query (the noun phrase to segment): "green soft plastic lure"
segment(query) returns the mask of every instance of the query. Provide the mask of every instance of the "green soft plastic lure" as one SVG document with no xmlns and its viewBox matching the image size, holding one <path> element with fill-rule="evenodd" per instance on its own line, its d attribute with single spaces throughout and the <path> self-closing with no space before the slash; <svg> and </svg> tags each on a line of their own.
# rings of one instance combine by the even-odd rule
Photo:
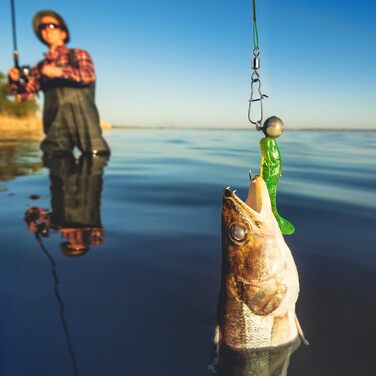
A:
<svg viewBox="0 0 376 376">
<path fill-rule="evenodd" d="M 265 121 L 265 123 L 262 129 L 266 137 L 262 138 L 260 141 L 261 154 L 262 158 L 260 168 L 260 173 L 266 184 L 269 194 L 273 213 L 277 221 L 283 235 L 289 235 L 295 233 L 295 228 L 293 224 L 279 215 L 276 202 L 277 187 L 282 170 L 282 157 L 276 138 L 282 134 L 284 127 L 282 120 L 274 116 Z"/>
</svg>

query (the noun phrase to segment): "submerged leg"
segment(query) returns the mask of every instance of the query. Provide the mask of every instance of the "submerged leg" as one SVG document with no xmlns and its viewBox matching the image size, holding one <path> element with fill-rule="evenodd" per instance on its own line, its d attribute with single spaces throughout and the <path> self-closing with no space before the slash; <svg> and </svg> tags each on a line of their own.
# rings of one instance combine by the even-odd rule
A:
<svg viewBox="0 0 376 376">
<path fill-rule="evenodd" d="M 77 145 L 83 154 L 109 156 L 110 154 L 110 149 L 102 134 L 102 131 L 100 127 L 100 121 L 98 111 L 94 101 L 94 98 L 90 88 L 86 88 L 86 89 L 75 92 L 75 101 L 71 108 L 74 127 L 74 131 L 77 135 Z"/>
<path fill-rule="evenodd" d="M 72 151 L 74 145 L 70 136 L 64 117 L 60 114 L 50 123 L 44 122 L 45 137 L 43 141 L 41 142 L 40 147 L 43 152 L 48 155 L 56 156 L 63 155 L 69 155 Z"/>
</svg>

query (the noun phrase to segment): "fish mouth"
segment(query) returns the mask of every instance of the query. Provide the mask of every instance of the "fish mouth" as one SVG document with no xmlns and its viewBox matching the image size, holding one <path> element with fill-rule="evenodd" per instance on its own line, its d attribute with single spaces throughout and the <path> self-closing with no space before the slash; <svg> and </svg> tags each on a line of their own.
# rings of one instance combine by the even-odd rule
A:
<svg viewBox="0 0 376 376">
<path fill-rule="evenodd" d="M 237 207 L 241 210 L 247 213 L 248 216 L 255 219 L 260 217 L 263 213 L 269 209 L 271 210 L 271 207 L 269 195 L 266 185 L 263 179 L 259 176 L 255 176 L 251 181 L 248 193 L 247 199 L 244 201 L 239 198 L 236 194 L 236 190 L 232 190 L 230 186 L 224 189 L 223 196 L 224 201 L 230 201 Z"/>
</svg>

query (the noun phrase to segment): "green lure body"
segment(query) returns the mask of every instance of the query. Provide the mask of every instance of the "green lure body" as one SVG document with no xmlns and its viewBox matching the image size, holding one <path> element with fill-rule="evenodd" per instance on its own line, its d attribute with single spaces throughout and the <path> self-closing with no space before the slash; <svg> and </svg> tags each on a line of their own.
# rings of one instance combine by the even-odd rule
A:
<svg viewBox="0 0 376 376">
<path fill-rule="evenodd" d="M 283 235 L 289 235 L 295 233 L 295 228 L 293 224 L 280 216 L 277 209 L 276 200 L 277 186 L 282 170 L 282 156 L 276 140 L 271 137 L 265 137 L 260 140 L 260 144 L 262 159 L 260 169 L 260 173 L 266 184 L 269 194 L 273 213 L 277 221 Z"/>
</svg>

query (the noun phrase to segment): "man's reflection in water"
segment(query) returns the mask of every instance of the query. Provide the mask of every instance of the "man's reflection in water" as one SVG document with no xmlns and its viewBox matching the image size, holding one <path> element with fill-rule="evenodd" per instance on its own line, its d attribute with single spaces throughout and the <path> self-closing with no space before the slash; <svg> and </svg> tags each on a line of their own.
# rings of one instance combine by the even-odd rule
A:
<svg viewBox="0 0 376 376">
<path fill-rule="evenodd" d="M 34 233 L 39 246 L 50 262 L 54 286 L 54 293 L 60 308 L 60 316 L 73 369 L 75 376 L 80 376 L 79 368 L 72 341 L 67 320 L 65 316 L 65 305 L 59 289 L 59 280 L 55 260 L 44 244 L 43 238 L 49 236 L 51 230 L 60 232 L 65 241 L 60 246 L 64 255 L 76 257 L 83 255 L 88 251 L 90 246 L 98 246 L 102 244 L 104 237 L 104 230 L 101 223 L 100 214 L 100 206 L 104 168 L 108 158 L 98 156 L 82 157 L 78 160 L 71 154 L 65 157 L 44 159 L 44 165 L 50 169 L 50 183 L 52 211 L 36 207 L 29 208 L 25 214 L 25 220 L 29 229 Z"/>
<path fill-rule="evenodd" d="M 88 252 L 90 246 L 98 246 L 102 244 L 104 239 L 104 230 L 101 223 L 100 209 L 101 195 L 103 183 L 103 174 L 108 158 L 102 157 L 82 157 L 76 161 L 72 153 L 64 157 L 56 158 L 44 158 L 44 164 L 50 171 L 50 183 L 52 212 L 36 207 L 30 208 L 24 216 L 30 230 L 38 233 L 44 237 L 48 236 L 52 230 L 59 231 L 64 239 L 60 246 L 64 255 L 74 257 L 81 256 Z"/>
<path fill-rule="evenodd" d="M 236 352 L 222 347 L 219 352 L 218 362 L 212 370 L 214 374 L 221 376 L 287 376 L 287 373 L 291 355 L 298 349 L 302 341 L 298 338 L 293 343 L 273 349 L 261 349 L 252 351 Z"/>
</svg>

